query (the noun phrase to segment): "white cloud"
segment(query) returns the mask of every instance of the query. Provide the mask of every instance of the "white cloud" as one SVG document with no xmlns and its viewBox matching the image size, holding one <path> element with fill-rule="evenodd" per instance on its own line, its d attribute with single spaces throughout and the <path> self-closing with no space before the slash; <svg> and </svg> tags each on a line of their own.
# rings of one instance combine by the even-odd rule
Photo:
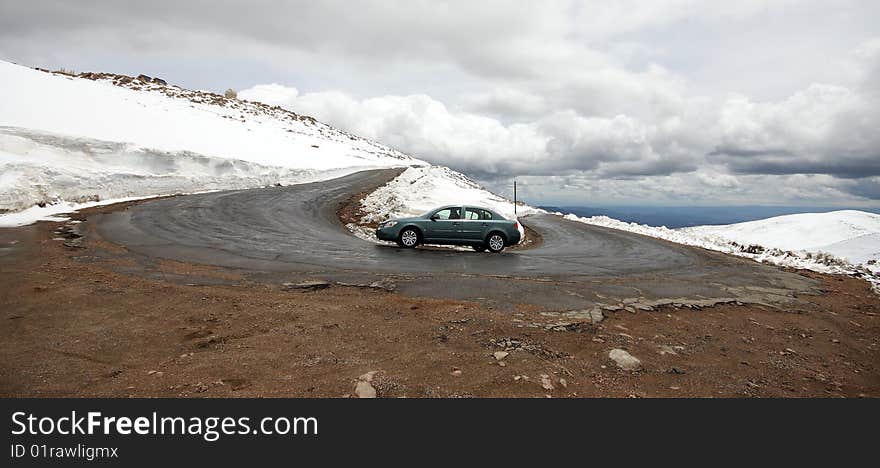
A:
<svg viewBox="0 0 880 468">
<path fill-rule="evenodd" d="M 283 86 L 275 83 L 269 84 L 257 85 L 239 93 L 239 98 L 247 100 L 256 101 L 272 105 L 280 105 L 291 102 L 300 94 L 296 88 Z"/>
<path fill-rule="evenodd" d="M 136 2 L 98 1 L 80 4 L 35 1 L 0 3 L 0 57 L 35 65 L 155 74 L 193 88 L 246 88 L 238 96 L 284 106 L 425 158 L 460 169 L 491 181 L 524 174 L 543 175 L 529 186 L 559 193 L 560 187 L 592 196 L 631 198 L 665 192 L 672 199 L 698 194 L 723 199 L 752 196 L 755 200 L 803 196 L 802 184 L 822 184 L 811 191 L 839 200 L 879 199 L 876 179 L 879 175 L 880 45 L 876 23 L 880 3 L 861 0 L 812 0 L 704 2 L 690 0 L 521 2 L 514 7 L 505 2 L 401 2 L 367 1 L 278 2 Z M 601 192 L 587 192 L 583 180 Z M 795 184 L 786 193 L 779 184 Z"/>
</svg>

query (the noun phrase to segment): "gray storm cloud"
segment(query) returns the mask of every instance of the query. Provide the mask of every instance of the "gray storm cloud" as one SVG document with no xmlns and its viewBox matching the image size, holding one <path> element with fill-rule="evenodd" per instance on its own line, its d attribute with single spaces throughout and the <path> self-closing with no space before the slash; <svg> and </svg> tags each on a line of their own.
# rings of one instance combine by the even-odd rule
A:
<svg viewBox="0 0 880 468">
<path fill-rule="evenodd" d="M 464 171 L 500 188 L 510 177 L 528 178 L 528 189 L 546 199 L 578 198 L 620 200 L 643 196 L 653 200 L 782 201 L 799 202 L 818 196 L 829 203 L 869 203 L 880 198 L 876 181 L 880 174 L 880 29 L 872 19 L 880 16 L 880 3 L 864 1 L 747 1 L 721 4 L 680 0 L 656 2 L 566 1 L 532 2 L 364 2 L 172 1 L 149 2 L 59 1 L 3 2 L 0 6 L 0 58 L 30 65 L 155 74 L 189 87 L 213 89 L 238 88 L 240 97 L 281 105 L 435 162 Z"/>
</svg>

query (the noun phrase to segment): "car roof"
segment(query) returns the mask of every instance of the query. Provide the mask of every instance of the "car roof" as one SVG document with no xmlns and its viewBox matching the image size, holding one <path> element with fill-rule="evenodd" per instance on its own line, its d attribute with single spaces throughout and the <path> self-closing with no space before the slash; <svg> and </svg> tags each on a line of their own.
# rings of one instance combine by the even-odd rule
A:
<svg viewBox="0 0 880 468">
<path fill-rule="evenodd" d="M 470 204 L 455 204 L 451 205 L 445 205 L 434 209 L 433 211 L 436 211 L 448 208 L 458 208 L 462 207 L 469 208 L 475 208 L 482 209 L 488 211 L 495 212 L 492 209 L 482 206 Z"/>
</svg>

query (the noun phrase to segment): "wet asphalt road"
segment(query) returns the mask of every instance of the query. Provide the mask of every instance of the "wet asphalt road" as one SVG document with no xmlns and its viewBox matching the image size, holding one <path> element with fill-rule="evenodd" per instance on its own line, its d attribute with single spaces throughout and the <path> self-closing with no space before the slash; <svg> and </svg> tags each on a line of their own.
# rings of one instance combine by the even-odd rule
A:
<svg viewBox="0 0 880 468">
<path fill-rule="evenodd" d="M 397 169 L 362 172 L 329 181 L 294 186 L 211 193 L 163 199 L 135 205 L 124 211 L 98 216 L 97 223 L 100 235 L 138 255 L 228 267 L 248 272 L 254 279 L 271 282 L 313 278 L 352 281 L 392 276 L 404 292 L 424 296 L 538 304 L 554 308 L 580 307 L 590 303 L 613 302 L 612 298 L 640 297 L 652 299 L 669 297 L 718 298 L 748 295 L 765 288 L 799 290 L 810 287 L 802 277 L 748 261 L 630 233 L 573 222 L 551 215 L 531 215 L 521 221 L 542 234 L 543 244 L 529 250 L 508 250 L 501 254 L 427 249 L 406 249 L 367 242 L 351 235 L 340 222 L 335 211 L 352 195 L 381 184 L 398 174 Z"/>
</svg>

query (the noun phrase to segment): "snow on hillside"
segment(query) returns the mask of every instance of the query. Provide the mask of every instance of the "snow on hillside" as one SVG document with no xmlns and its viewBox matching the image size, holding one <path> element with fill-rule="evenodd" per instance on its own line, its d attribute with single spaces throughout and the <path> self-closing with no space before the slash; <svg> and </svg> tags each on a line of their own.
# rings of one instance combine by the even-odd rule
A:
<svg viewBox="0 0 880 468">
<path fill-rule="evenodd" d="M 878 227 L 874 214 L 855 211 L 844 211 L 842 215 L 824 217 L 828 224 L 821 227 L 822 233 L 807 233 L 811 229 L 821 229 L 813 224 L 817 219 L 808 215 L 802 223 L 796 218 L 780 223 L 778 218 L 790 218 L 786 216 L 726 226 L 706 226 L 678 229 L 671 229 L 624 222 L 604 216 L 581 217 L 571 214 L 565 215 L 566 219 L 645 235 L 683 244 L 726 253 L 776 265 L 816 271 L 824 273 L 855 275 L 868 280 L 876 291 L 880 292 L 880 267 L 877 263 L 878 255 L 877 232 L 858 234 Z M 813 243 L 842 238 L 836 243 L 811 247 Z M 723 232 L 729 227 L 732 232 L 749 233 L 738 239 L 736 235 Z M 751 228 L 740 228 L 744 224 L 750 224 Z M 767 230 L 762 230 L 761 225 L 767 226 Z"/>
<path fill-rule="evenodd" d="M 514 206 L 512 201 L 490 192 L 474 181 L 460 173 L 441 166 L 407 168 L 401 175 L 363 199 L 363 209 L 370 214 L 363 220 L 369 223 L 383 221 L 387 219 L 420 215 L 438 206 L 450 204 L 471 204 L 492 209 L 510 219 L 515 219 Z M 536 212 L 535 208 L 520 205 L 516 211 L 520 215 Z"/>
<path fill-rule="evenodd" d="M 766 219 L 729 225 L 703 226 L 681 229 L 686 232 L 703 236 L 715 236 L 744 245 L 753 244 L 771 248 L 825 252 L 857 264 L 880 258 L 880 215 L 861 211 L 849 210 L 843 210 L 824 213 L 809 213 L 780 216 Z"/>
<path fill-rule="evenodd" d="M 0 228 L 22 225 L 50 216 L 97 204 L 172 194 L 248 188 L 279 184 L 286 185 L 326 179 L 347 174 L 358 169 L 347 168 L 330 170 L 295 169 L 276 166 L 265 166 L 241 160 L 208 157 L 189 152 L 165 152 L 134 147 L 126 144 L 87 139 L 13 128 L 0 127 L 0 209 L 9 212 L 0 217 Z"/>
<path fill-rule="evenodd" d="M 325 179 L 367 168 L 420 165 L 424 162 L 377 143 L 330 127 L 312 118 L 275 107 L 167 85 L 161 79 L 85 72 L 77 76 L 42 71 L 0 61 L 0 213 L 20 211 L 36 204 L 129 197 L 232 188 L 256 187 L 272 183 L 290 183 Z"/>
<path fill-rule="evenodd" d="M 517 219 L 517 215 L 521 216 L 544 211 L 525 205 L 518 205 L 515 215 L 513 202 L 505 198 L 490 192 L 471 179 L 462 174 L 443 166 L 430 166 L 426 167 L 410 167 L 399 176 L 367 196 L 361 201 L 361 211 L 365 214 L 361 221 L 365 224 L 374 224 L 390 219 L 421 215 L 434 208 L 449 204 L 471 204 L 492 209 L 508 219 Z M 349 229 L 360 237 L 376 241 L 372 231 L 349 224 Z"/>
</svg>

